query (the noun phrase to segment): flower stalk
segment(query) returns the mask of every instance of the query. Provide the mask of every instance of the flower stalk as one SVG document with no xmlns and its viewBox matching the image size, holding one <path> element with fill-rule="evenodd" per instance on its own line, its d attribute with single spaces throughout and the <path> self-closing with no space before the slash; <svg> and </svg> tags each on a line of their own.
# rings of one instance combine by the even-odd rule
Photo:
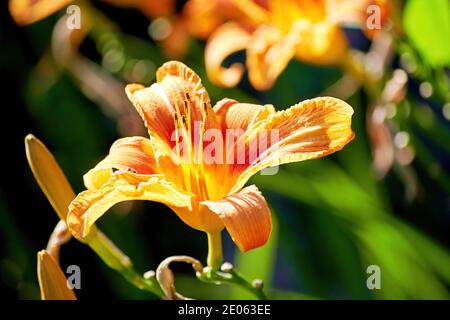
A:
<svg viewBox="0 0 450 320">
<path fill-rule="evenodd" d="M 162 298 L 162 292 L 154 277 L 146 279 L 136 272 L 129 257 L 122 252 L 109 238 L 96 228 L 94 228 L 91 232 L 89 236 L 84 242 L 92 248 L 96 253 L 110 268 L 115 270 L 122 274 L 124 278 L 139 289 L 151 292 L 157 296 Z"/>
<path fill-rule="evenodd" d="M 223 260 L 222 250 L 222 246 L 221 231 L 217 232 L 211 233 L 207 233 L 208 241 L 208 250 L 207 265 L 213 270 L 218 270 Z"/>
</svg>

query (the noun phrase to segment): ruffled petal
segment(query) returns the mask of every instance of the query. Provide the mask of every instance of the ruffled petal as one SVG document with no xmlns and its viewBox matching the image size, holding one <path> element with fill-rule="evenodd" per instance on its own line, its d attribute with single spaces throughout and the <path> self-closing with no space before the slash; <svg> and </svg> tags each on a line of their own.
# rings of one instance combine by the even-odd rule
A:
<svg viewBox="0 0 450 320">
<path fill-rule="evenodd" d="M 177 123 L 179 128 L 183 122 L 190 126 L 189 130 L 193 136 L 194 123 L 199 122 L 204 124 L 205 129 L 217 127 L 217 121 L 214 113 L 211 108 L 210 101 L 207 91 L 202 85 L 200 77 L 193 71 L 181 62 L 175 61 L 171 61 L 162 65 L 157 72 L 157 82 L 147 88 L 141 85 L 135 84 L 130 84 L 125 88 L 129 98 L 140 114 L 149 132 L 157 151 L 166 153 L 171 151 L 175 145 L 175 140 L 172 135 L 175 133 L 175 123 Z"/>
<path fill-rule="evenodd" d="M 37 268 L 39 287 L 40 285 L 41 297 L 42 300 L 76 300 L 76 297 L 72 289 L 71 290 L 68 286 L 67 280 L 63 272 L 57 262 L 46 250 L 41 250 L 43 251 L 38 252 L 38 266 Z"/>
<path fill-rule="evenodd" d="M 231 237 L 240 250 L 244 252 L 254 248 L 260 247 L 266 243 L 269 237 L 271 230 L 271 223 L 270 210 L 263 196 L 256 186 L 252 185 L 247 187 L 236 193 L 217 201 L 205 201 L 201 203 L 206 206 L 220 217 Z"/>
<path fill-rule="evenodd" d="M 208 78 L 217 85 L 227 87 L 235 86 L 240 80 L 244 72 L 244 66 L 240 63 L 233 63 L 229 68 L 222 67 L 223 61 L 229 56 L 234 53 L 245 49 L 247 46 L 251 38 L 250 34 L 238 24 L 234 22 L 229 22 L 224 24 L 215 31 L 208 40 L 205 50 L 205 62 Z"/>
<path fill-rule="evenodd" d="M 323 157 L 341 149 L 355 137 L 351 127 L 352 107 L 340 99 L 329 97 L 321 97 L 302 102 L 284 111 L 278 112 L 259 122 L 244 134 L 248 145 L 261 142 L 252 140 L 256 137 L 261 137 L 261 133 L 265 132 L 267 137 L 272 137 L 264 142 L 268 146 L 263 150 L 259 150 L 256 158 L 248 166 L 239 168 L 233 173 L 238 175 L 236 182 L 229 195 L 241 189 L 252 175 L 264 168 L 294 162 Z M 275 134 L 272 140 L 273 132 Z"/>
<path fill-rule="evenodd" d="M 218 102 L 213 109 L 217 117 L 223 131 L 227 129 L 242 129 L 245 131 L 258 121 L 267 118 L 271 114 L 275 112 L 273 105 L 261 105 L 246 103 L 240 103 L 236 100 L 225 98 Z"/>
<path fill-rule="evenodd" d="M 114 205 L 120 202 L 131 200 L 146 200 L 160 202 L 172 207 L 191 207 L 191 195 L 185 192 L 172 183 L 166 181 L 162 175 L 140 175 L 128 172 L 117 171 L 110 177 L 109 181 L 96 190 L 87 190 L 77 195 L 70 205 L 67 217 L 67 224 L 73 235 L 82 239 L 88 235 L 93 224 L 99 218 L 109 209 Z"/>
<path fill-rule="evenodd" d="M 159 169 L 156 162 L 152 146 L 150 140 L 145 138 L 136 136 L 136 137 L 123 138 L 118 140 L 113 144 L 107 157 L 100 162 L 92 169 L 84 175 L 84 183 L 88 189 L 98 189 L 109 180 L 113 173 L 113 169 L 128 171 L 139 174 L 149 174 L 158 173 Z"/>
</svg>

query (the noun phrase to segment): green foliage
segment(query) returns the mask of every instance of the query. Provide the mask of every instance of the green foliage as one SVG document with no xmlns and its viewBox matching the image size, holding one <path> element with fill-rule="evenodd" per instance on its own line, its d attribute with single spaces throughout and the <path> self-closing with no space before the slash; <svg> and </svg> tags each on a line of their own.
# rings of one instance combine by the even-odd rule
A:
<svg viewBox="0 0 450 320">
<path fill-rule="evenodd" d="M 426 1 L 420 0 L 407 0 L 404 12 L 403 21 L 406 34 L 427 63 L 434 67 L 450 65 L 450 2 L 446 0 L 430 0 Z"/>
</svg>

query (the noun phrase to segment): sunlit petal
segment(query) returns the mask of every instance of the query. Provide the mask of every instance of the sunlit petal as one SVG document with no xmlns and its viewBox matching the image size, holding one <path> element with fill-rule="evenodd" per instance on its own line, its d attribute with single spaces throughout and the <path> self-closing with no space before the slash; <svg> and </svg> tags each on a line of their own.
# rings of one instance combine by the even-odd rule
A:
<svg viewBox="0 0 450 320">
<path fill-rule="evenodd" d="M 150 174 L 158 172 L 157 164 L 154 155 L 153 149 L 149 139 L 141 137 L 132 137 L 128 138 L 123 138 L 118 140 L 113 144 L 107 157 L 99 163 L 94 168 L 84 175 L 84 183 L 88 189 L 98 189 L 106 182 L 110 179 L 113 173 L 113 169 L 128 171 L 139 174 Z"/>
<path fill-rule="evenodd" d="M 127 172 L 116 171 L 111 177 L 109 181 L 96 190 L 87 190 L 80 193 L 70 205 L 67 217 L 67 223 L 74 236 L 81 239 L 86 237 L 89 233 L 90 229 L 97 219 L 101 217 L 104 213 L 114 205 L 120 202 L 131 200 L 146 200 L 160 202 L 170 206 L 179 207 L 190 207 L 191 203 L 191 195 L 180 189 L 172 183 L 166 181 L 162 175 L 140 175 Z"/>
<path fill-rule="evenodd" d="M 176 116 L 180 122 L 184 118 L 194 129 L 194 122 L 204 122 L 205 129 L 211 128 L 217 126 L 217 121 L 214 113 L 211 108 L 210 101 L 207 91 L 203 86 L 199 77 L 195 72 L 180 62 L 176 61 L 172 61 L 164 64 L 157 70 L 157 82 L 147 88 L 141 85 L 135 84 L 127 85 L 126 90 L 128 96 L 142 117 L 146 126 L 149 130 L 150 135 L 158 151 L 165 152 L 172 150 L 175 143 L 171 138 L 175 130 Z"/>
<path fill-rule="evenodd" d="M 215 202 L 211 201 L 207 201 L 201 202 L 212 211 L 216 213 L 222 220 L 228 232 L 240 250 L 244 252 L 263 245 L 267 242 L 271 231 L 271 223 L 270 210 L 263 196 L 256 186 L 252 185 L 245 188 L 238 192 L 220 200 Z"/>
<path fill-rule="evenodd" d="M 271 130 L 276 130 L 278 137 L 277 141 L 269 141 L 267 149 L 263 150 L 258 156 L 238 177 L 236 183 L 229 194 L 240 190 L 252 175 L 264 168 L 279 165 L 286 163 L 302 161 L 322 157 L 342 149 L 345 145 L 353 139 L 354 134 L 351 128 L 351 117 L 354 111 L 347 103 L 337 98 L 323 97 L 304 101 L 284 111 L 280 111 L 257 123 L 246 135 L 250 140 L 253 133 L 264 131 L 270 134 Z"/>
<path fill-rule="evenodd" d="M 273 105 L 262 105 L 246 103 L 240 103 L 236 100 L 225 98 L 218 102 L 214 107 L 214 111 L 216 114 L 223 130 L 228 129 L 242 129 L 245 131 L 256 122 L 266 118 L 271 114 L 275 112 Z"/>
</svg>

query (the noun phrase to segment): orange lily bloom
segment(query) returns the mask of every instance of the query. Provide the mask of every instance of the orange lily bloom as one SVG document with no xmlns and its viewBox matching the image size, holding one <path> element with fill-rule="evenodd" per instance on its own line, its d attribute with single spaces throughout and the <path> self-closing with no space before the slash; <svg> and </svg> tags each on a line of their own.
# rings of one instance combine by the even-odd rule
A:
<svg viewBox="0 0 450 320">
<path fill-rule="evenodd" d="M 75 0 L 9 0 L 9 9 L 12 16 L 16 23 L 23 25 L 30 24 L 45 18 L 66 6 L 70 5 Z M 172 14 L 175 10 L 175 0 L 102 0 L 113 5 L 124 7 L 135 7 L 147 16 L 151 18 L 168 15 Z"/>
<path fill-rule="evenodd" d="M 247 0 L 235 0 L 234 4 L 240 8 L 240 12 L 245 13 L 247 18 L 243 24 L 241 20 L 230 19 L 215 31 L 208 40 L 205 53 L 205 60 L 208 76 L 215 84 L 228 87 L 235 86 L 240 80 L 244 71 L 242 64 L 236 63 L 227 68 L 222 67 L 222 62 L 233 53 L 245 49 L 247 57 L 246 65 L 248 69 L 250 82 L 257 90 L 265 90 L 273 86 L 274 82 L 285 68 L 291 59 L 297 59 L 311 64 L 328 65 L 336 65 L 343 64 L 347 59 L 348 45 L 345 35 L 340 26 L 340 22 L 361 21 L 367 16 L 363 9 L 375 0 L 360 0 L 352 1 L 352 15 L 348 15 L 349 0 L 268 0 L 267 5 L 262 5 L 258 2 Z"/>
<path fill-rule="evenodd" d="M 84 180 L 87 190 L 80 193 L 70 205 L 67 217 L 68 227 L 77 238 L 87 237 L 96 220 L 116 203 L 129 200 L 148 200 L 161 202 L 169 206 L 185 223 L 194 228 L 216 236 L 225 227 L 239 248 L 244 251 L 261 246 L 267 241 L 271 230 L 270 210 L 263 196 L 255 185 L 244 187 L 249 178 L 260 170 L 281 164 L 323 157 L 341 149 L 355 137 L 351 129 L 352 108 L 345 102 L 335 98 L 325 97 L 304 101 L 284 111 L 276 112 L 273 106 L 241 103 L 230 99 L 223 99 L 212 108 L 208 94 L 196 73 L 180 62 L 172 61 L 166 63 L 159 68 L 156 75 L 157 82 L 147 88 L 137 84 L 129 84 L 125 90 L 149 131 L 150 139 L 142 137 L 119 138 L 112 146 L 108 156 L 86 174 Z M 234 161 L 241 151 L 251 150 L 257 142 L 257 138 L 266 130 L 278 132 L 278 140 L 265 139 L 267 148 L 252 161 Z M 225 145 L 226 136 L 232 129 L 241 131 L 241 135 L 230 144 Z M 219 150 L 211 151 L 211 146 L 218 141 L 228 151 L 233 150 L 237 152 L 221 154 Z M 208 153 L 216 155 L 215 161 L 208 161 Z M 220 133 L 213 139 L 207 135 L 211 132 Z M 221 161 L 226 157 L 233 161 Z"/>
<path fill-rule="evenodd" d="M 155 39 L 167 55 L 171 57 L 179 57 L 184 55 L 187 49 L 189 39 L 184 20 L 176 15 L 176 0 L 101 0 L 117 7 L 130 8 L 134 7 L 150 19 L 154 19 L 162 16 L 169 27 L 169 32 L 161 38 Z M 9 8 L 11 15 L 18 25 L 23 25 L 30 24 L 45 18 L 50 15 L 74 2 L 74 0 L 9 0 Z"/>
</svg>

